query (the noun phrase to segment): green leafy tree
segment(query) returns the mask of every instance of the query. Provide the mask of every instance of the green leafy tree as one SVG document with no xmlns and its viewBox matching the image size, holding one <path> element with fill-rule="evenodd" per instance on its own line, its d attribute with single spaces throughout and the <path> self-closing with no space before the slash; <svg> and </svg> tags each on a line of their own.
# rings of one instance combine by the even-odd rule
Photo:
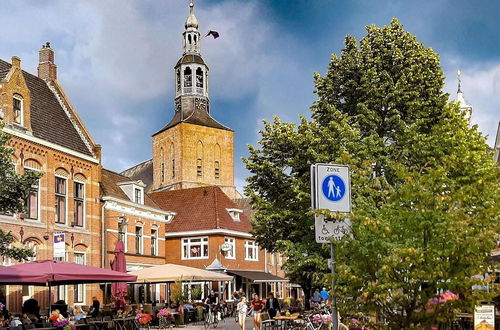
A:
<svg viewBox="0 0 500 330">
<path fill-rule="evenodd" d="M 389 327 L 403 329 L 420 328 L 449 319 L 457 309 L 470 309 L 479 299 L 488 299 L 496 290 L 490 277 L 486 279 L 475 276 L 487 273 L 489 269 L 484 260 L 498 239 L 499 203 L 498 170 L 493 163 L 491 151 L 475 126 L 471 127 L 457 105 L 448 101 L 449 96 L 443 92 L 444 79 L 438 56 L 432 49 L 426 47 L 394 20 L 386 27 L 368 26 L 366 35 L 358 44 L 352 36 L 347 36 L 340 56 L 333 55 L 326 75 L 315 74 L 316 100 L 312 108 L 312 119 L 301 118 L 300 124 L 283 123 L 276 117 L 273 123 L 265 122 L 259 147 L 249 146 L 250 156 L 244 161 L 251 174 L 246 191 L 257 211 L 252 227 L 260 245 L 272 251 L 285 252 L 288 259 L 284 266 L 291 280 L 302 285 L 308 298 L 312 287 L 329 283 L 327 260 L 330 247 L 314 243 L 314 223 L 310 203 L 310 165 L 318 162 L 349 164 L 351 171 L 353 213 L 349 215 L 352 221 L 353 236 L 338 242 L 338 284 L 334 291 L 341 301 L 341 312 L 375 313 L 386 318 Z M 428 301 L 444 289 L 460 294 L 461 300 L 434 306 L 427 305 Z M 489 285 L 491 290 L 470 290 L 475 285 Z M 342 216 L 323 211 L 327 216 L 338 217 Z"/>
<path fill-rule="evenodd" d="M 0 213 L 5 214 L 20 213 L 25 211 L 25 201 L 28 196 L 31 187 L 36 183 L 40 176 L 39 174 L 31 172 L 26 173 L 21 175 L 16 173 L 12 160 L 12 155 L 14 150 L 7 145 L 10 136 L 2 132 L 3 124 L 0 122 Z M 34 255 L 31 249 L 20 248 L 11 246 L 15 238 L 8 231 L 7 233 L 0 229 L 0 255 L 20 261 L 25 260 Z"/>
</svg>

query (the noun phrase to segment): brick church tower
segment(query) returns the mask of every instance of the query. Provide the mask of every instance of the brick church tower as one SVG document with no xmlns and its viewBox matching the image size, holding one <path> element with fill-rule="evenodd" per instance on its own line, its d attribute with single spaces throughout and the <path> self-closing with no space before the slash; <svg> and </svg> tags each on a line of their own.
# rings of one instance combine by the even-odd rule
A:
<svg viewBox="0 0 500 330">
<path fill-rule="evenodd" d="M 150 191 L 182 189 L 208 185 L 220 186 L 223 191 L 231 198 L 235 198 L 237 193 L 234 184 L 234 132 L 214 119 L 211 115 L 209 92 L 209 69 L 201 56 L 200 45 L 202 38 L 199 31 L 199 25 L 194 13 L 194 4 L 191 0 L 189 14 L 185 23 L 185 29 L 183 33 L 184 51 L 182 56 L 174 67 L 175 87 L 175 109 L 173 117 L 170 122 L 159 131 L 153 135 L 153 152 L 152 163 L 153 181 Z"/>
</svg>

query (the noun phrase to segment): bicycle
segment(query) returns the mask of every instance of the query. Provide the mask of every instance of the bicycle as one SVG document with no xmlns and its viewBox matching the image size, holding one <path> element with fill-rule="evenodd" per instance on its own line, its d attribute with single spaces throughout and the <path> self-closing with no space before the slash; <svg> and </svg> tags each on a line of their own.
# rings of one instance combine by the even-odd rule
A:
<svg viewBox="0 0 500 330">
<path fill-rule="evenodd" d="M 205 329 L 209 329 L 212 325 L 214 329 L 215 328 L 217 327 L 220 320 L 220 311 L 218 311 L 218 309 L 216 305 L 214 306 L 208 306 L 208 309 L 204 317 L 204 325 Z"/>
</svg>

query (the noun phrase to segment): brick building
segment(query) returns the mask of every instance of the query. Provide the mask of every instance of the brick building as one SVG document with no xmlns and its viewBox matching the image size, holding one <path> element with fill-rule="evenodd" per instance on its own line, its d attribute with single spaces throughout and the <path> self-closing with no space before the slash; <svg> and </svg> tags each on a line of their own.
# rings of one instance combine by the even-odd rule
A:
<svg viewBox="0 0 500 330">
<path fill-rule="evenodd" d="M 33 187 L 26 203 L 27 209 L 25 214 L 0 214 L 0 225 L 4 231 L 11 231 L 15 238 L 14 245 L 32 248 L 36 253 L 35 259 L 50 259 L 54 258 L 53 247 L 53 236 L 57 233 L 65 233 L 66 252 L 59 259 L 101 267 L 100 253 L 101 239 L 101 230 L 99 192 L 101 148 L 95 142 L 68 99 L 57 79 L 57 68 L 54 62 L 54 52 L 48 43 L 39 50 L 38 77 L 21 69 L 21 60 L 17 57 L 12 57 L 11 64 L 0 59 L 0 117 L 6 126 L 2 130 L 12 136 L 8 144 L 15 149 L 13 161 L 17 172 L 36 171 L 43 174 L 37 185 Z M 45 307 L 48 298 L 46 289 L 29 286 L 0 286 L 0 301 L 5 302 L 10 311 L 18 312 L 23 299 L 34 297 Z M 76 286 L 62 286 L 54 290 L 53 300 L 63 299 L 72 304 L 88 304 L 92 296 L 101 293 L 97 285 L 80 285 Z M 15 262 L 4 257 L 1 264 L 8 265 Z"/>
<path fill-rule="evenodd" d="M 114 258 L 114 249 L 118 240 L 124 242 L 126 259 L 127 271 L 137 270 L 165 263 L 165 227 L 176 214 L 172 212 L 162 210 L 144 191 L 145 185 L 141 180 L 134 180 L 117 173 L 104 169 L 102 170 L 101 194 L 103 229 L 105 229 L 105 238 L 102 242 L 102 254 L 106 259 L 102 261 L 106 268 L 111 268 L 111 263 Z M 143 287 L 137 286 L 136 290 L 131 290 L 130 295 L 133 301 L 143 301 L 146 297 L 157 301 L 164 299 L 164 290 L 162 286 L 156 285 L 149 290 L 143 291 Z M 152 292 L 152 296 L 139 298 L 143 294 Z"/>
</svg>

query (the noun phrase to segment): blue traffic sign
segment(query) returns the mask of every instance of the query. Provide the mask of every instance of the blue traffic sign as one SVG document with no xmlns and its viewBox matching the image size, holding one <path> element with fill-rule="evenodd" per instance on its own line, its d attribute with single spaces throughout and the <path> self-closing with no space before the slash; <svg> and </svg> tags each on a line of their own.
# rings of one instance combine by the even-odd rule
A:
<svg viewBox="0 0 500 330">
<path fill-rule="evenodd" d="M 346 190 L 345 184 L 341 177 L 337 175 L 329 175 L 324 178 L 322 185 L 322 191 L 324 196 L 329 200 L 333 202 L 339 201 L 344 197 Z"/>
</svg>

